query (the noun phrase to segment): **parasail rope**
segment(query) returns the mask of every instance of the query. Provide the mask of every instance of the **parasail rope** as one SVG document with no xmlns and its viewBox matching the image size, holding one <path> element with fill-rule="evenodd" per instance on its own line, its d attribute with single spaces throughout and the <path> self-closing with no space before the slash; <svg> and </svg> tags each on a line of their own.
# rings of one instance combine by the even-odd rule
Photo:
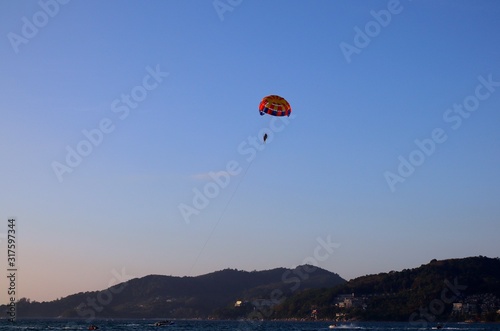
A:
<svg viewBox="0 0 500 331">
<path fill-rule="evenodd" d="M 236 193 L 240 185 L 243 181 L 249 169 L 253 163 L 255 159 L 255 157 L 251 160 L 242 177 L 238 183 L 223 209 L 220 216 L 215 224 L 212 229 L 208 237 L 204 243 L 195 260 L 193 264 L 190 269 L 189 274 L 190 274 L 197 263 L 201 255 L 212 236 L 215 231 L 215 230 L 223 217 L 228 207 Z"/>
</svg>

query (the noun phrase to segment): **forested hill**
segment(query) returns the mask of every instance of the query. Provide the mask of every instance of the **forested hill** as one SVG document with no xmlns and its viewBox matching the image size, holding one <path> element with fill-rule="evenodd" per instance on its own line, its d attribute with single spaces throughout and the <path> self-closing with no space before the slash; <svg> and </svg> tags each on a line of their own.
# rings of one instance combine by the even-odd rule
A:
<svg viewBox="0 0 500 331">
<path fill-rule="evenodd" d="M 497 312 L 500 307 L 500 259 L 480 256 L 460 259 L 434 260 L 417 268 L 365 276 L 354 279 L 340 286 L 327 290 L 310 290 L 299 293 L 291 297 L 274 309 L 274 317 L 285 318 L 311 318 L 311 312 L 315 311 L 313 318 L 347 320 L 376 320 L 409 321 L 422 323 L 443 320 L 500 320 L 500 316 Z"/>
<path fill-rule="evenodd" d="M 80 293 L 50 302 L 34 302 L 24 299 L 17 303 L 17 318 L 40 317 L 61 317 L 85 319 L 102 318 L 158 318 L 283 319 L 336 320 L 341 321 L 364 320 L 405 321 L 419 324 L 434 323 L 440 321 L 500 321 L 500 262 L 499 258 L 480 257 L 434 261 L 416 268 L 359 277 L 347 282 L 335 273 L 311 266 L 300 266 L 294 269 L 279 268 L 270 270 L 249 272 L 232 269 L 227 269 L 196 277 L 181 277 L 154 275 L 133 279 L 101 291 Z M 0 309 L 7 311 L 9 307 L 3 305 Z"/>
<path fill-rule="evenodd" d="M 24 298 L 17 303 L 17 318 L 47 318 L 60 317 L 85 319 L 104 318 L 202 318 L 222 316 L 227 309 L 234 306 L 237 300 L 243 303 L 268 299 L 279 292 L 280 297 L 290 296 L 295 291 L 314 288 L 331 288 L 346 281 L 334 273 L 315 267 L 304 265 L 293 269 L 279 268 L 269 270 L 248 272 L 234 269 L 227 269 L 195 277 L 179 277 L 159 275 L 151 275 L 116 285 L 105 290 L 74 294 L 51 302 L 33 302 Z M 0 309 L 7 312 L 8 308 L 4 305 Z"/>
</svg>

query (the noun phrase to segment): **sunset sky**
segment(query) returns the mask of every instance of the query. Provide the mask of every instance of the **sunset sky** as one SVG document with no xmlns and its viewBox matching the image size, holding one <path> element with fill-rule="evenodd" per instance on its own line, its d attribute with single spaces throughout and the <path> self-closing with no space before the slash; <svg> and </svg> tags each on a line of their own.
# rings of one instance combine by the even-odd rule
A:
<svg viewBox="0 0 500 331">
<path fill-rule="evenodd" d="M 29 1 L 0 1 L 0 113 L 0 266 L 7 274 L 7 242 L 8 218 L 16 218 L 17 296 L 44 302 L 78 292 L 105 289 L 112 283 L 153 274 L 192 276 L 229 268 L 251 271 L 313 263 L 348 280 L 362 275 L 417 267 L 432 260 L 482 255 L 499 257 L 500 203 L 500 2 L 493 0 L 399 1 L 199 0 L 141 1 L 51 0 Z M 259 116 L 258 107 L 264 95 L 281 95 L 291 103 L 292 117 Z M 7 303 L 8 278 L 0 279 L 0 303 Z M 261 143 L 264 132 L 270 134 L 266 144 Z"/>
</svg>

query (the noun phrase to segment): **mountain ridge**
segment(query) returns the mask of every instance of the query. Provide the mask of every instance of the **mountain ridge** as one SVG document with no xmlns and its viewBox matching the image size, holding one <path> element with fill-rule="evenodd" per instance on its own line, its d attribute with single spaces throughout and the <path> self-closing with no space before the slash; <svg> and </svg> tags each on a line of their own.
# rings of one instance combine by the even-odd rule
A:
<svg viewBox="0 0 500 331">
<path fill-rule="evenodd" d="M 310 318 L 311 312 L 316 311 L 316 318 L 344 320 L 412 321 L 423 320 L 430 322 L 436 320 L 475 321 L 500 321 L 500 262 L 500 258 L 477 257 L 473 257 L 439 260 L 433 259 L 427 264 L 423 264 L 419 267 L 362 276 L 353 279 L 336 287 L 320 291 L 314 289 L 302 291 L 274 308 L 273 318 Z M 423 311 L 431 312 L 426 317 Z"/>
<path fill-rule="evenodd" d="M 237 301 L 250 301 L 269 297 L 273 291 L 279 290 L 285 295 L 290 295 L 298 289 L 330 287 L 347 282 L 337 274 L 320 268 L 304 264 L 293 269 L 281 268 L 258 271 L 246 271 L 228 268 L 197 276 L 177 276 L 157 275 L 153 274 L 138 278 L 134 278 L 103 290 L 77 293 L 56 300 L 45 302 L 38 302 L 23 298 L 17 302 L 17 314 L 19 318 L 45 318 L 49 317 L 82 318 L 89 320 L 96 318 L 152 318 L 156 317 L 183 318 L 208 318 L 213 317 L 217 310 L 229 307 Z M 7 307 L 1 306 L 2 310 Z"/>
<path fill-rule="evenodd" d="M 258 319 L 292 319 L 348 321 L 357 320 L 402 321 L 425 323 L 439 321 L 500 321 L 500 258 L 474 257 L 433 260 L 418 267 L 362 276 L 346 281 L 337 274 L 311 265 L 304 265 L 291 269 L 281 267 L 262 271 L 245 271 L 229 268 L 198 276 L 182 276 L 149 275 L 139 278 L 135 278 L 100 291 L 82 292 L 49 302 L 39 302 L 22 299 L 17 303 L 18 318 L 52 318 L 56 317 L 92 320 L 96 318 L 179 318 Z"/>
</svg>

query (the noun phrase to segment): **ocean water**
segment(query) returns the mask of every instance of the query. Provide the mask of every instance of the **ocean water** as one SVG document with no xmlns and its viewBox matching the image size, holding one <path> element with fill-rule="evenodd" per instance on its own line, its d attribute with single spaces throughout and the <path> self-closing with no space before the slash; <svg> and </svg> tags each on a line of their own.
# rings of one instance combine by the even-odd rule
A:
<svg viewBox="0 0 500 331">
<path fill-rule="evenodd" d="M 96 320 L 91 323 L 95 325 L 101 330 L 145 330 L 186 331 L 227 331 L 231 330 L 240 331 L 282 331 L 286 330 L 307 331 L 333 330 L 348 331 L 417 331 L 436 330 L 437 323 L 430 323 L 424 326 L 407 323 L 359 322 L 339 323 L 332 329 L 328 327 L 334 323 L 326 322 L 300 322 L 256 321 L 174 321 L 174 324 L 165 326 L 154 326 L 155 320 Z M 19 320 L 13 323 L 4 320 L 0 320 L 0 330 L 87 330 L 90 324 L 83 321 L 57 320 Z M 500 331 L 500 324 L 478 323 L 442 323 L 442 331 Z"/>
</svg>

